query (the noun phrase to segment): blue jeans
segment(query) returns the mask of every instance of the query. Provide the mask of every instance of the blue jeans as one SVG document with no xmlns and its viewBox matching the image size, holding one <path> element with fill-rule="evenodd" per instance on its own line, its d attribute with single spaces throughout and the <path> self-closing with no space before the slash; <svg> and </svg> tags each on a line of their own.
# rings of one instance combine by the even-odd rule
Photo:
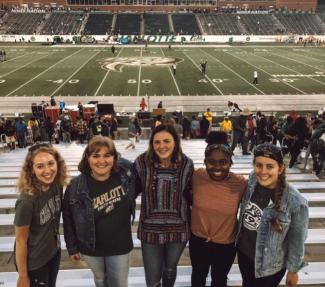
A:
<svg viewBox="0 0 325 287">
<path fill-rule="evenodd" d="M 94 275 L 94 279 L 96 287 L 128 287 L 129 259 L 129 254 L 102 257 L 82 255 L 88 265 L 92 271 Z"/>
<path fill-rule="evenodd" d="M 147 287 L 173 287 L 176 280 L 177 270 L 177 265 L 181 255 L 187 243 L 181 243 L 155 244 L 142 243 L 142 253 L 144 265 L 146 282 Z"/>
</svg>

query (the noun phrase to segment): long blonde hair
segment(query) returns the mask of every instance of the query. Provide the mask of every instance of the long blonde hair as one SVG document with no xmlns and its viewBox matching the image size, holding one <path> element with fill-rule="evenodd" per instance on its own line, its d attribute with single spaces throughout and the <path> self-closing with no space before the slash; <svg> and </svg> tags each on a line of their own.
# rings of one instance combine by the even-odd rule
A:
<svg viewBox="0 0 325 287">
<path fill-rule="evenodd" d="M 67 185 L 69 182 L 69 178 L 66 164 L 64 160 L 58 151 L 49 144 L 41 143 L 42 144 L 37 144 L 30 147 L 23 164 L 17 184 L 17 188 L 18 192 L 24 194 L 33 195 L 41 190 L 41 185 L 35 175 L 33 171 L 33 167 L 35 156 L 41 152 L 44 152 L 52 155 L 55 159 L 57 163 L 57 170 L 58 168 L 57 174 L 54 180 L 53 184 L 57 184 L 61 186 Z"/>
</svg>

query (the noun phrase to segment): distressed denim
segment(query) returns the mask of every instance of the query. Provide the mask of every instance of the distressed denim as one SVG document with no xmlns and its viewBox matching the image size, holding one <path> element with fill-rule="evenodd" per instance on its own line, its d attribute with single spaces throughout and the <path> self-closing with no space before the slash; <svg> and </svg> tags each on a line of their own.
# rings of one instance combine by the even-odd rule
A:
<svg viewBox="0 0 325 287">
<path fill-rule="evenodd" d="M 280 207 L 279 219 L 283 228 L 282 234 L 274 231 L 271 225 L 272 221 L 275 217 L 275 213 L 274 204 L 271 202 L 263 211 L 261 223 L 257 231 L 255 262 L 255 276 L 258 278 L 272 275 L 285 268 L 289 271 L 293 272 L 297 272 L 307 264 L 303 262 L 304 254 L 304 243 L 307 237 L 309 216 L 308 207 L 308 201 L 293 187 L 288 182 L 282 196 Z M 240 206 L 239 227 L 236 239 L 236 243 L 238 243 L 243 220 L 243 214 L 256 186 L 257 182 L 255 174 L 251 173 L 249 177 L 247 192 L 243 196 Z"/>
</svg>

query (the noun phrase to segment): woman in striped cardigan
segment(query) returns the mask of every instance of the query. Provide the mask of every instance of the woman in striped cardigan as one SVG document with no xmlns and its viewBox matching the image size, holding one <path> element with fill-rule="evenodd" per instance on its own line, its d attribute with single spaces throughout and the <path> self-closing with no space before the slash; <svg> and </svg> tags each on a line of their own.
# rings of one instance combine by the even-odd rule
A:
<svg viewBox="0 0 325 287">
<path fill-rule="evenodd" d="M 142 245 L 142 253 L 145 271 L 146 283 L 148 287 L 155 287 L 160 286 L 167 287 L 174 286 L 177 273 L 177 264 L 189 238 L 190 228 L 189 218 L 192 193 L 191 188 L 191 179 L 193 171 L 193 162 L 182 151 L 180 144 L 180 139 L 177 133 L 173 127 L 169 125 L 159 125 L 152 132 L 148 150 L 137 158 L 134 164 L 134 169 L 137 180 L 136 188 L 138 194 L 141 193 L 141 210 L 138 231 L 138 237 L 141 241 Z"/>
</svg>

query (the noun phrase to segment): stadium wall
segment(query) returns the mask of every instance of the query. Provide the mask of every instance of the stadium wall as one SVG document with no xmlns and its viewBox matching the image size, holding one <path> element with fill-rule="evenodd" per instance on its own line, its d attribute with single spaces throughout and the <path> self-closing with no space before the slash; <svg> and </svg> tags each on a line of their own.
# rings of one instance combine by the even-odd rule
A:
<svg viewBox="0 0 325 287">
<path fill-rule="evenodd" d="M 301 10 L 307 10 L 315 12 L 317 7 L 317 0 L 276 0 L 276 7 L 279 8 L 283 8 Z"/>
<path fill-rule="evenodd" d="M 42 6 L 45 5 L 53 6 L 54 3 L 57 6 L 70 7 L 82 9 L 86 7 L 92 7 L 97 9 L 95 10 L 124 11 L 177 11 L 181 9 L 188 9 L 202 7 L 206 7 L 206 1 L 202 2 L 198 1 L 193 5 L 180 6 L 176 5 L 149 5 L 145 6 L 137 5 L 126 5 L 94 6 L 86 5 L 82 6 L 74 5 L 68 5 L 66 0 L 45 1 L 27 0 L 0 0 L 0 5 L 2 4 L 6 6 L 20 6 L 26 3 L 29 7 L 33 7 L 37 4 Z M 223 7 L 258 9 L 262 8 L 266 9 L 273 8 L 286 8 L 291 9 L 304 10 L 315 11 L 317 6 L 317 0 L 267 0 L 261 1 L 257 0 L 249 1 L 241 0 L 237 1 L 221 0 L 217 2 L 217 6 L 217 7 L 222 8 Z M 211 5 L 210 7 L 212 8 L 216 6 Z"/>
<path fill-rule="evenodd" d="M 181 35 L 177 36 L 167 35 L 145 35 L 142 37 L 150 43 L 155 43 L 166 44 L 173 43 L 192 44 L 207 43 L 211 44 L 216 43 L 264 43 L 271 42 L 275 43 L 296 42 L 299 40 L 318 40 L 325 41 L 325 35 L 321 36 L 291 35 L 259 35 L 255 36 L 237 35 L 222 35 L 218 36 L 208 35 L 203 36 L 199 35 Z M 56 37 L 60 37 L 62 43 L 68 43 L 72 44 L 81 40 L 82 43 L 101 43 L 105 44 L 134 43 L 136 39 L 140 39 L 138 35 L 122 35 L 117 38 L 111 36 L 101 35 L 95 35 L 84 37 L 73 35 L 62 35 L 58 36 L 48 35 L 0 35 L 0 42 L 33 43 L 53 43 Z"/>
</svg>

